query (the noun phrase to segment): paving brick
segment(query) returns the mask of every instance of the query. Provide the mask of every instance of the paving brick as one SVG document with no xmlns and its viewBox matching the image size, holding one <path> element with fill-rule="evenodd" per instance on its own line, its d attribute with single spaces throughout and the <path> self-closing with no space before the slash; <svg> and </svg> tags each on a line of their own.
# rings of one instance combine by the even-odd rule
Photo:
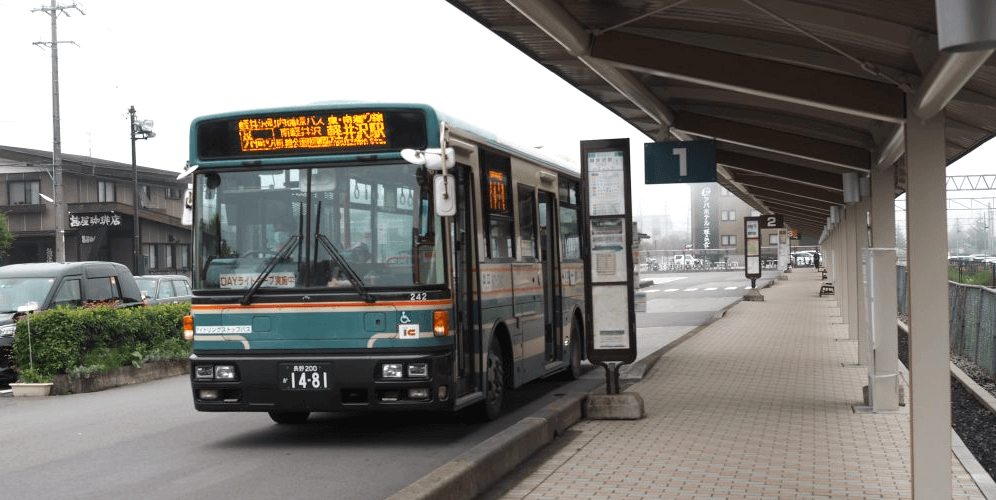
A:
<svg viewBox="0 0 996 500">
<path fill-rule="evenodd" d="M 724 316 L 663 356 L 640 381 L 627 389 L 643 397 L 646 417 L 636 421 L 583 421 L 570 428 L 574 435 L 570 444 L 533 466 L 530 473 L 506 486 L 503 494 L 489 498 L 522 500 L 573 499 L 771 499 L 869 499 L 906 500 L 911 497 L 909 416 L 905 409 L 893 414 L 856 414 L 851 407 L 862 403 L 862 386 L 867 384 L 867 369 L 857 366 L 857 343 L 849 340 L 834 297 L 818 297 L 819 274 L 801 269 L 765 290 L 765 301 L 738 303 Z M 952 456 L 952 498 L 960 500 L 986 500 L 959 461 Z"/>
</svg>

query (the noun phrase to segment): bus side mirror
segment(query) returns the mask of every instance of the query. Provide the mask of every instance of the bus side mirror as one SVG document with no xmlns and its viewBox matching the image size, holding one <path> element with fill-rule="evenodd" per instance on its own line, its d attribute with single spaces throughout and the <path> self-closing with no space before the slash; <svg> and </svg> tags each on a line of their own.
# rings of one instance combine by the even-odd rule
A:
<svg viewBox="0 0 996 500">
<path fill-rule="evenodd" d="M 434 176 L 434 201 L 435 211 L 438 216 L 445 217 L 456 215 L 455 177 L 450 174 L 443 175 L 438 174 Z"/>
</svg>

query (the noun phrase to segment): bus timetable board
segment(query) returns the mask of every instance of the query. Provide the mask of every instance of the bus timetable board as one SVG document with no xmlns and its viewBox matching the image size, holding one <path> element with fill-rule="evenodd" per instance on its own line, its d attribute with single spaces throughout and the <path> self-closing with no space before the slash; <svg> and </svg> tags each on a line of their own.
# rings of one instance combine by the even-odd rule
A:
<svg viewBox="0 0 996 500">
<path fill-rule="evenodd" d="M 196 124 L 193 131 L 199 160 L 245 159 L 263 157 L 317 155 L 315 154 L 372 153 L 383 151 L 395 151 L 405 148 L 425 148 L 428 144 L 425 114 L 417 110 L 395 110 L 387 108 L 327 109 L 314 108 L 306 111 L 284 112 L 258 112 L 220 117 L 209 117 Z"/>
<path fill-rule="evenodd" d="M 632 363 L 636 357 L 636 327 L 634 307 L 633 254 L 631 250 L 632 230 L 631 200 L 629 166 L 629 139 L 624 139 L 581 141 L 582 177 L 586 183 L 584 205 L 588 206 L 585 228 L 582 232 L 592 256 L 585 262 L 586 279 L 590 285 L 586 291 L 587 335 L 586 349 L 589 361 L 607 367 L 608 393 L 618 393 L 618 364 L 611 371 L 607 363 Z"/>
<path fill-rule="evenodd" d="M 760 255 L 761 217 L 744 217 L 745 237 L 745 274 L 746 278 L 751 280 L 753 289 L 756 284 L 756 280 L 761 277 Z"/>
</svg>

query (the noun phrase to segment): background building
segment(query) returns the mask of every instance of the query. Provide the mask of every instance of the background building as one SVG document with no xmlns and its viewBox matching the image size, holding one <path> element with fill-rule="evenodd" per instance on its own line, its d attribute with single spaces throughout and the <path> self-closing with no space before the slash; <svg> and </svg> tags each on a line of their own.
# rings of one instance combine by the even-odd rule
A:
<svg viewBox="0 0 996 500">
<path fill-rule="evenodd" d="M 744 257 L 744 217 L 763 215 L 717 183 L 690 184 L 691 196 L 691 224 L 694 249 L 702 249 L 706 255 L 722 255 L 724 259 L 738 262 L 742 265 Z M 777 260 L 778 230 L 762 230 L 761 240 L 762 248 L 762 262 Z M 792 249 L 815 249 L 818 244 L 818 234 L 800 234 L 798 238 L 791 240 Z M 785 226 L 785 230 L 794 229 Z"/>
<path fill-rule="evenodd" d="M 134 203 L 134 172 L 132 165 L 74 155 L 62 154 L 63 197 L 68 213 L 64 226 L 66 261 L 101 260 L 126 264 L 133 272 L 135 236 Z M 52 152 L 12 147 L 0 146 L 0 211 L 4 211 L 15 240 L 8 254 L 2 257 L 2 264 L 55 261 L 56 207 L 41 196 L 54 197 Z M 145 274 L 189 274 L 191 230 L 181 222 L 186 181 L 178 181 L 176 172 L 137 166 L 139 193 L 140 245 Z"/>
<path fill-rule="evenodd" d="M 689 255 L 712 266 L 731 266 L 742 267 L 744 260 L 744 218 L 761 214 L 718 183 L 696 183 L 688 185 L 690 192 L 690 203 L 686 213 L 674 215 L 669 214 L 635 216 L 640 231 L 651 237 L 641 244 L 641 259 L 656 259 L 662 266 L 675 263 L 675 255 Z M 762 262 L 772 265 L 777 258 L 778 230 L 762 230 Z M 791 240 L 792 251 L 817 249 L 819 234 L 801 234 L 800 238 Z M 687 227 L 676 227 L 675 219 L 688 222 Z"/>
</svg>

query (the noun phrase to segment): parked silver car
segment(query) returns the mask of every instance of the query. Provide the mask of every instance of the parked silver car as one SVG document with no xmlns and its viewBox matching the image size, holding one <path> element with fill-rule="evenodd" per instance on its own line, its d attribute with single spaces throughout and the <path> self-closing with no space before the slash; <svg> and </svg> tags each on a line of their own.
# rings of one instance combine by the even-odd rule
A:
<svg viewBox="0 0 996 500">
<path fill-rule="evenodd" d="M 146 300 L 148 305 L 154 305 L 170 303 L 177 303 L 191 300 L 191 287 L 189 279 L 185 276 L 181 275 L 145 275 L 134 277 L 141 291 L 142 297 Z"/>
</svg>

